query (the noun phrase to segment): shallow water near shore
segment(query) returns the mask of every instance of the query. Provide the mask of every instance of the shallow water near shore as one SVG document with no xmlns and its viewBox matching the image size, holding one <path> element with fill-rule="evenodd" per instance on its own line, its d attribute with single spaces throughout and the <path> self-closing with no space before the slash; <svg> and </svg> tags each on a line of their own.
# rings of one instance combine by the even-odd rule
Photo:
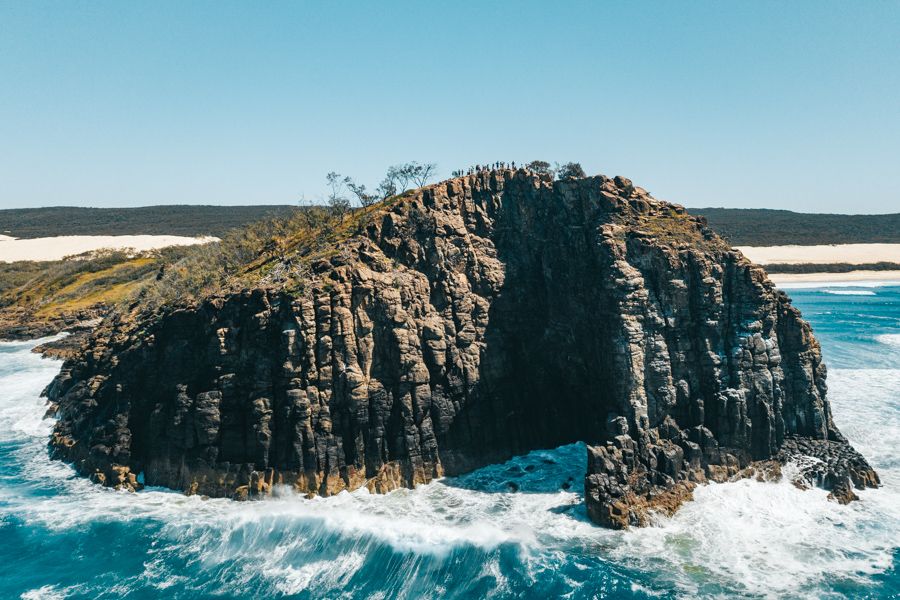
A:
<svg viewBox="0 0 900 600">
<path fill-rule="evenodd" d="M 878 470 L 884 487 L 859 493 L 863 501 L 844 506 L 828 501 L 823 490 L 800 491 L 787 482 L 763 483 L 749 480 L 704 486 L 673 518 L 660 518 L 654 527 L 620 532 L 601 530 L 588 522 L 581 499 L 586 450 L 581 443 L 537 452 L 460 477 L 379 496 L 361 490 L 325 499 L 304 500 L 283 489 L 270 500 L 246 503 L 202 499 L 155 488 L 134 494 L 100 488 L 76 476 L 70 466 L 49 460 L 46 445 L 52 421 L 43 419 L 46 403 L 38 396 L 60 366 L 29 351 L 37 342 L 0 344 L 0 540 L 0 598 L 229 598 L 263 596 L 307 598 L 596 598 L 718 597 L 891 598 L 900 596 L 900 359 L 900 286 L 830 288 L 788 290 L 820 339 L 829 369 L 829 393 L 837 425 Z"/>
</svg>

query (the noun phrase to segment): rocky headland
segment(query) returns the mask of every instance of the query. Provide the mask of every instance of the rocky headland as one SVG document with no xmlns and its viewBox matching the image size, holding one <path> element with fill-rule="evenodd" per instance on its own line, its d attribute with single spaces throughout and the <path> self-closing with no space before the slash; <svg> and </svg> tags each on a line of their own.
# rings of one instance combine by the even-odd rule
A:
<svg viewBox="0 0 900 600">
<path fill-rule="evenodd" d="M 304 493 L 326 495 L 364 486 L 378 493 L 476 469 L 530 451 L 583 440 L 587 445 L 585 500 L 591 520 L 611 528 L 645 524 L 654 510 L 671 514 L 702 482 L 778 473 L 778 465 L 805 455 L 805 481 L 830 489 L 838 500 L 851 501 L 855 490 L 878 485 L 878 476 L 835 427 L 826 395 L 826 369 L 809 325 L 764 273 L 681 207 L 656 200 L 624 177 L 556 180 L 521 170 L 493 170 L 453 179 L 396 197 L 376 207 L 324 252 L 287 254 L 261 268 L 258 284 L 154 311 L 115 312 L 100 325 L 46 391 L 59 418 L 51 439 L 52 454 L 100 484 L 128 489 L 157 484 L 194 494 L 246 498 L 267 494 L 279 483 Z M 303 273 L 273 286 L 270 273 Z"/>
</svg>

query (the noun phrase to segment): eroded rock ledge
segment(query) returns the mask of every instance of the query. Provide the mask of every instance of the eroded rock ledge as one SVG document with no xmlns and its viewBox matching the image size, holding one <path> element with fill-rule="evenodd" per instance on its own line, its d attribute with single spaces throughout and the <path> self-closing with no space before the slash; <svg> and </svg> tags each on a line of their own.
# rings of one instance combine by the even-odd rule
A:
<svg viewBox="0 0 900 600">
<path fill-rule="evenodd" d="M 744 475 L 800 454 L 817 454 L 822 460 L 808 478 L 849 500 L 854 488 L 878 485 L 874 471 L 846 442 L 832 422 L 819 346 L 788 297 L 774 289 L 765 274 L 679 206 L 657 201 L 626 179 L 599 177 L 554 182 L 521 170 L 480 173 L 424 188 L 384 208 L 359 235 L 350 237 L 312 265 L 313 276 L 295 291 L 256 288 L 136 321 L 113 317 L 96 331 L 87 351 L 68 361 L 48 392 L 60 415 L 51 442 L 53 453 L 99 483 L 135 490 L 143 482 L 201 494 L 246 498 L 285 484 L 307 493 L 326 495 L 363 486 L 381 492 L 463 472 L 519 454 L 581 440 L 589 443 L 585 499 L 592 520 L 613 527 L 644 524 L 651 510 L 674 511 L 698 483 Z"/>
</svg>

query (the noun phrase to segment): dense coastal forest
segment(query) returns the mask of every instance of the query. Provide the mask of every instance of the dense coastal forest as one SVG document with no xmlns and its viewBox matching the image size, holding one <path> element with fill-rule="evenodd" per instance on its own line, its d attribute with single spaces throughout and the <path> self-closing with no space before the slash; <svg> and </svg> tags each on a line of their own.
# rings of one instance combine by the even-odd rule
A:
<svg viewBox="0 0 900 600">
<path fill-rule="evenodd" d="M 0 234 L 20 238 L 30 238 L 66 235 L 124 235 L 147 234 L 196 236 L 209 235 L 220 237 L 227 231 L 265 218 L 289 215 L 295 207 L 290 205 L 227 206 L 163 205 L 133 208 L 98 208 L 60 207 L 0 210 Z M 689 212 L 706 217 L 711 227 L 731 243 L 738 246 L 801 245 L 862 243 L 900 243 L 900 213 L 875 215 L 818 214 L 766 209 L 690 208 Z"/>
<path fill-rule="evenodd" d="M 689 213 L 705 216 L 710 227 L 735 246 L 808 245 L 865 243 L 900 243 L 900 213 L 873 215 L 799 213 L 785 210 L 713 208 L 688 208 Z"/>
<path fill-rule="evenodd" d="M 267 217 L 276 217 L 289 214 L 295 207 L 290 205 L 223 206 L 201 205 L 160 205 L 134 208 L 110 208 L 58 207 L 15 209 L 0 210 L 0 234 L 18 238 L 33 238 L 70 235 L 177 235 L 190 236 L 209 235 L 219 237 L 227 231 Z"/>
</svg>

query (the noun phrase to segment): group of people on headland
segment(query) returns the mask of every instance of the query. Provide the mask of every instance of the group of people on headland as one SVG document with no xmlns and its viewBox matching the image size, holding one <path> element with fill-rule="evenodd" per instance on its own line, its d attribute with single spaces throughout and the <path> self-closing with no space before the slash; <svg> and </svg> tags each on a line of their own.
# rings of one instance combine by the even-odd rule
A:
<svg viewBox="0 0 900 600">
<path fill-rule="evenodd" d="M 521 169 L 530 174 L 554 179 L 583 178 L 587 175 L 579 162 L 570 162 L 562 164 L 556 163 L 553 167 L 548 162 L 541 160 L 536 160 L 517 167 L 514 161 L 509 163 L 502 161 L 498 161 L 491 164 L 480 164 L 472 166 L 467 169 L 453 171 L 452 176 L 457 177 L 488 172 L 494 170 Z"/>
<path fill-rule="evenodd" d="M 455 177 L 460 177 L 466 175 L 471 175 L 476 173 L 485 172 L 493 170 L 507 169 L 528 168 L 525 166 L 517 167 L 515 161 L 510 162 L 498 161 L 491 164 L 480 164 L 471 166 L 466 169 L 453 171 L 452 176 Z"/>
</svg>

